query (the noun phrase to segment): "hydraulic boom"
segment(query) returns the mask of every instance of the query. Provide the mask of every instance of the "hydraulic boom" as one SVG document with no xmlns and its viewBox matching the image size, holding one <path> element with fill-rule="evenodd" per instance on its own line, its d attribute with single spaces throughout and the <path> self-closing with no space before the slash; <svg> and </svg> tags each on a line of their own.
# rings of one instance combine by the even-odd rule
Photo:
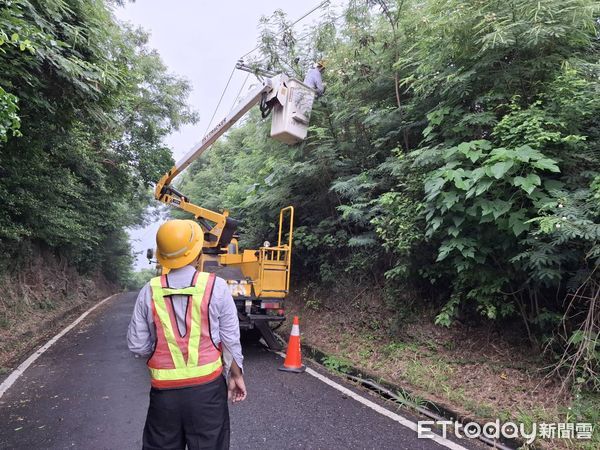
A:
<svg viewBox="0 0 600 450">
<path fill-rule="evenodd" d="M 236 231 L 238 222 L 229 217 L 228 211 L 216 212 L 191 203 L 187 197 L 172 186 L 173 180 L 253 107 L 259 104 L 264 119 L 272 113 L 271 137 L 287 144 L 294 144 L 305 139 L 315 92 L 299 81 L 282 74 L 274 76 L 270 73 L 263 72 L 260 84 L 253 88 L 243 100 L 159 180 L 155 189 L 155 198 L 192 214 L 204 230 L 204 244 L 197 270 L 214 273 L 226 280 L 237 307 L 241 329 L 258 329 L 270 347 L 277 348 L 278 344 L 269 326 L 269 322 L 281 322 L 284 318 L 283 301 L 289 290 L 294 212 L 294 208 L 290 206 L 280 211 L 277 244 L 273 246 L 267 241 L 258 250 L 239 249 Z"/>
<path fill-rule="evenodd" d="M 155 198 L 161 202 L 175 206 L 194 215 L 205 231 L 205 247 L 214 248 L 221 248 L 228 244 L 235 230 L 235 224 L 233 220 L 228 218 L 228 212 L 218 213 L 190 203 L 186 197 L 171 186 L 172 180 L 184 170 L 253 107 L 261 101 L 268 102 L 269 95 L 273 90 L 273 84 L 272 79 L 265 79 L 262 84 L 254 88 L 243 101 L 203 137 L 201 141 L 197 144 L 162 177 L 158 182 L 155 189 Z"/>
</svg>

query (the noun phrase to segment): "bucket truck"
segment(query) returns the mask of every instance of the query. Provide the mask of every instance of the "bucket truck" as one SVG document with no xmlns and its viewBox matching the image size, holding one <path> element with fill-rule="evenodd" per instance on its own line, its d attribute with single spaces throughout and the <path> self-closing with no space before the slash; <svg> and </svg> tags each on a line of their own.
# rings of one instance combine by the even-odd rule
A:
<svg viewBox="0 0 600 450">
<path fill-rule="evenodd" d="M 226 280 L 237 307 L 241 329 L 258 330 L 270 348 L 281 348 L 274 336 L 269 323 L 284 321 L 284 300 L 289 291 L 294 218 L 294 207 L 289 206 L 280 210 L 277 244 L 272 246 L 267 240 L 261 248 L 240 250 L 236 232 L 238 221 L 230 217 L 228 211 L 215 212 L 195 204 L 172 185 L 174 178 L 184 170 L 252 108 L 259 105 L 263 118 L 272 115 L 271 137 L 289 145 L 296 144 L 306 138 L 315 92 L 303 83 L 284 74 L 277 75 L 264 71 L 259 78 L 260 83 L 251 89 L 245 98 L 224 118 L 219 122 L 180 160 L 157 182 L 154 195 L 157 200 L 189 213 L 200 223 L 205 235 L 204 246 L 198 270 L 215 273 Z M 236 68 L 248 71 L 257 72 L 239 62 Z M 147 256 L 152 257 L 150 249 Z"/>
</svg>

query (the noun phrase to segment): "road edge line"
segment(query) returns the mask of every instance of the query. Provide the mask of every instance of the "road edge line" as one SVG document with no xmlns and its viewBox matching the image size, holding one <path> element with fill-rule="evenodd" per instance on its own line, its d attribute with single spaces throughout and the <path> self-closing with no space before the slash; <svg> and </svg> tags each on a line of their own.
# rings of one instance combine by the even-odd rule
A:
<svg viewBox="0 0 600 450">
<path fill-rule="evenodd" d="M 380 414 L 385 416 L 414 431 L 417 431 L 417 424 L 404 417 L 389 410 L 371 401 L 343 386 L 331 379 L 319 373 L 307 366 L 306 373 L 307 373 L 347 396 L 350 397 Z M 428 438 L 443 446 L 444 446 L 453 450 L 469 450 L 466 448 L 448 439 L 433 433 L 433 436 Z M 285 354 L 281 352 L 275 352 L 280 356 L 285 358 Z"/>
<path fill-rule="evenodd" d="M 15 369 L 10 374 L 0 385 L 0 400 L 5 393 L 18 379 L 25 371 L 34 362 L 46 351 L 62 337 L 70 331 L 87 317 L 94 310 L 120 293 L 116 293 L 97 303 L 82 314 L 73 322 L 52 338 L 45 344 L 32 354 Z"/>
</svg>

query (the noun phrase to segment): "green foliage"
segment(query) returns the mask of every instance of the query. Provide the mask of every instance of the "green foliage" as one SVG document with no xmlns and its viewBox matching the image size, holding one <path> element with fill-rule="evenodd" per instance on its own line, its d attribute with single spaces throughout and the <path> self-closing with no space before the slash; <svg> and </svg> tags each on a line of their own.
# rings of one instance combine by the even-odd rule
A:
<svg viewBox="0 0 600 450">
<path fill-rule="evenodd" d="M 19 128 L 20 126 L 20 119 L 17 113 L 18 109 L 17 102 L 18 104 L 18 98 L 13 95 L 8 93 L 0 87 L 0 142 L 6 142 L 9 136 L 20 136 Z"/>
<path fill-rule="evenodd" d="M 27 240 L 67 257 L 82 273 L 103 272 L 110 280 L 123 281 L 129 272 L 131 257 L 125 227 L 142 223 L 145 209 L 150 200 L 148 188 L 172 163 L 170 152 L 163 143 L 163 138 L 182 124 L 195 119 L 185 103 L 189 88 L 187 83 L 169 74 L 157 54 L 147 48 L 147 34 L 117 23 L 112 14 L 110 5 L 103 1 L 81 0 L 15 0 L 3 1 L 0 10 L 0 65 L 3 74 L 0 91 L 0 148 L 0 196 L 4 199 L 0 214 L 0 243 L 7 251 L 5 257 L 10 258 Z"/>
<path fill-rule="evenodd" d="M 152 278 L 156 276 L 156 271 L 153 269 L 144 269 L 131 273 L 129 278 L 125 287 L 129 290 L 134 291 L 139 290 Z"/>
<path fill-rule="evenodd" d="M 350 363 L 346 360 L 333 356 L 328 355 L 322 360 L 322 364 L 329 370 L 334 372 L 345 373 L 349 373 L 351 369 Z"/>
<path fill-rule="evenodd" d="M 600 410 L 598 407 L 600 400 L 600 393 L 598 392 L 593 393 L 587 392 L 582 392 L 581 389 L 576 389 L 575 396 L 573 403 L 565 412 L 565 416 L 573 422 L 598 424 L 600 421 Z M 595 425 L 591 441 L 586 442 L 582 447 L 587 450 L 591 450 L 597 448 L 600 443 L 600 434 Z"/>
<path fill-rule="evenodd" d="M 297 208 L 294 273 L 305 281 L 335 283 L 343 274 L 368 287 L 385 276 L 388 292 L 399 292 L 409 284 L 435 303 L 438 324 L 450 327 L 454 320 L 520 320 L 532 342 L 550 339 L 560 320 L 570 333 L 580 328 L 582 316 L 594 305 L 593 275 L 599 263 L 600 144 L 599 4 L 593 0 L 431 1 L 350 1 L 342 17 L 326 12 L 321 24 L 302 36 L 296 35 L 282 11 L 262 21 L 262 54 L 254 62 L 301 77 L 312 59 L 326 58 L 326 95 L 315 104 L 307 142 L 290 148 L 267 139 L 267 124 L 253 114 L 194 167 L 181 187 L 197 201 L 212 208 L 228 208 L 243 221 L 243 237 L 249 245 L 273 239 L 277 209 L 291 203 Z M 563 300 L 577 294 L 576 307 L 568 311 Z M 568 335 L 557 348 L 567 349 Z"/>
</svg>

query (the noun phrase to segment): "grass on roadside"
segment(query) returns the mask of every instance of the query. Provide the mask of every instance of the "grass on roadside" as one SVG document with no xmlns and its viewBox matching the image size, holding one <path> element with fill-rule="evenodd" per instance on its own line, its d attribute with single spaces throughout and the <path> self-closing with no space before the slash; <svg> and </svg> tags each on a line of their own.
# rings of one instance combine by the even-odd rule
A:
<svg viewBox="0 0 600 450">
<path fill-rule="evenodd" d="M 405 327 L 402 337 L 390 335 L 391 320 L 381 313 L 365 311 L 363 305 L 330 305 L 313 295 L 307 308 L 299 296 L 287 303 L 288 313 L 301 315 L 303 340 L 328 355 L 323 363 L 330 370 L 347 374 L 350 367 L 363 370 L 392 384 L 408 388 L 414 401 L 406 399 L 406 404 L 432 401 L 457 412 L 464 417 L 481 421 L 501 420 L 522 423 L 530 431 L 534 423 L 591 423 L 597 425 L 591 441 L 556 439 L 535 441 L 537 446 L 548 449 L 573 448 L 589 450 L 600 448 L 600 396 L 587 393 L 573 395 L 559 391 L 560 383 L 544 380 L 540 357 L 524 349 L 514 347 L 485 330 L 444 329 L 428 323 L 415 323 Z"/>
</svg>

